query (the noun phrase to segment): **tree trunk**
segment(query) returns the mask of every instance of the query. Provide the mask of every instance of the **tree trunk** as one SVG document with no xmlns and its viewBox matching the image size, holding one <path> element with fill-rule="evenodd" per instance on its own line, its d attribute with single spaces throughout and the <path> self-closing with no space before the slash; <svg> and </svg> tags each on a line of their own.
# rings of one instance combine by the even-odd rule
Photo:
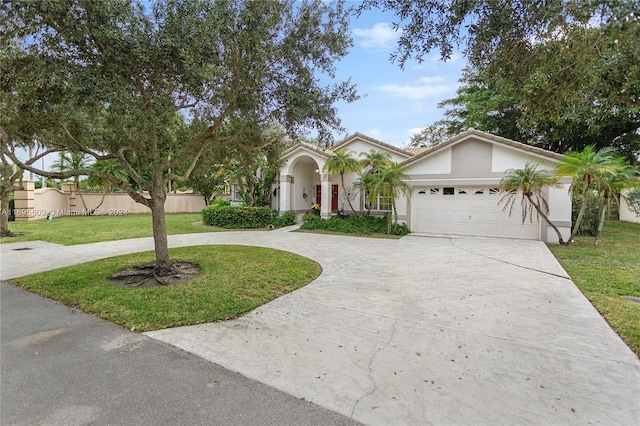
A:
<svg viewBox="0 0 640 426">
<path fill-rule="evenodd" d="M 587 196 L 590 184 L 589 178 L 584 180 L 583 184 L 584 186 L 582 196 L 582 203 L 577 217 L 568 242 L 570 243 L 575 237 L 581 224 L 584 214 L 586 210 L 587 200 Z"/>
<path fill-rule="evenodd" d="M 8 224 L 9 215 L 10 193 L 4 189 L 4 184 L 0 190 L 0 236 L 3 237 L 13 236 L 9 229 Z"/>
<path fill-rule="evenodd" d="M 4 155 L 2 155 L 1 160 L 0 167 L 2 167 L 0 179 L 0 237 L 7 237 L 13 235 L 9 229 L 8 225 L 10 213 L 9 209 L 10 205 L 10 195 L 15 187 L 15 182 L 19 174 L 13 172 L 12 167 L 6 159 Z"/>
<path fill-rule="evenodd" d="M 559 244 L 563 245 L 567 245 L 570 243 L 568 242 L 564 242 L 564 241 L 561 234 L 559 230 L 550 220 L 547 216 L 542 210 L 533 200 L 530 196 L 527 196 L 527 198 L 531 204 L 536 210 L 540 216 L 544 219 L 547 224 L 552 227 L 552 228 L 556 233 L 558 237 L 559 243 Z"/>
<path fill-rule="evenodd" d="M 392 207 L 394 215 L 394 223 L 398 224 L 398 216 L 396 204 L 395 199 L 395 194 L 392 193 L 391 198 Z"/>
<path fill-rule="evenodd" d="M 601 238 L 601 235 L 607 212 L 607 205 L 609 202 L 608 198 L 605 198 L 603 203 L 601 207 L 601 210 L 598 225 L 594 242 L 594 246 L 597 246 Z"/>
<path fill-rule="evenodd" d="M 341 173 L 341 181 L 343 192 L 348 204 L 351 211 L 351 213 L 355 213 L 355 211 L 350 200 L 350 198 L 346 190 L 344 182 L 344 173 Z"/>
<path fill-rule="evenodd" d="M 155 171 L 153 179 L 153 187 L 150 192 L 151 200 L 150 206 L 152 215 L 152 220 L 154 243 L 155 256 L 156 260 L 155 275 L 160 276 L 165 276 L 171 274 L 173 270 L 169 254 L 165 215 L 165 206 L 166 194 L 164 182 L 161 171 Z"/>
</svg>

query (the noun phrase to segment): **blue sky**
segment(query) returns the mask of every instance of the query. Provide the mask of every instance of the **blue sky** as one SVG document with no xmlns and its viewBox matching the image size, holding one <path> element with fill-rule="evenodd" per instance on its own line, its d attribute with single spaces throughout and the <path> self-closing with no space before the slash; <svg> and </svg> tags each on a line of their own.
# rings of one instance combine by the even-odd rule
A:
<svg viewBox="0 0 640 426">
<path fill-rule="evenodd" d="M 351 27 L 354 44 L 350 54 L 337 64 L 337 80 L 343 80 L 350 77 L 357 86 L 359 93 L 367 96 L 351 104 L 340 103 L 338 107 L 343 126 L 347 129 L 346 134 L 360 132 L 390 144 L 400 147 L 406 146 L 412 134 L 443 117 L 444 110 L 437 108 L 437 103 L 455 96 L 466 60 L 459 54 L 454 55 L 450 61 L 444 62 L 440 61 L 438 52 L 434 52 L 420 64 L 416 62 L 408 62 L 402 71 L 397 63 L 390 63 L 389 55 L 395 50 L 398 33 L 393 31 L 392 23 L 395 19 L 393 14 L 373 10 L 362 13 L 358 18 L 352 17 Z M 336 138 L 341 139 L 345 134 L 339 134 Z"/>
</svg>

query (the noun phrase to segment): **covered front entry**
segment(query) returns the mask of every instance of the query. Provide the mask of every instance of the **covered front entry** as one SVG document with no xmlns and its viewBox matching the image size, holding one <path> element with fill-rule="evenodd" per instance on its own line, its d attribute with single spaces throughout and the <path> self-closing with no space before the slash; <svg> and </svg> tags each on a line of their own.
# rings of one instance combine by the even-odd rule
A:
<svg viewBox="0 0 640 426">
<path fill-rule="evenodd" d="M 511 215 L 503 210 L 505 204 L 498 204 L 503 195 L 497 187 L 483 186 L 431 186 L 415 188 L 411 203 L 411 231 L 418 232 L 441 234 L 483 236 L 540 240 L 540 224 L 535 214 L 531 223 L 528 217 L 523 225 L 522 220 L 520 202 L 516 201 Z"/>
<path fill-rule="evenodd" d="M 331 211 L 338 211 L 338 185 L 334 184 L 331 187 Z M 322 206 L 322 185 L 315 185 L 315 203 Z"/>
</svg>

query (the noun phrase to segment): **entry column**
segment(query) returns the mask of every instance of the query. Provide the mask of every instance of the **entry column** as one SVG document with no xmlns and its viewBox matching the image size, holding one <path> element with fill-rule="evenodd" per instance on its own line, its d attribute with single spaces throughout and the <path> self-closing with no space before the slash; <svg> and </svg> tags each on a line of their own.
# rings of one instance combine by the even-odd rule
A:
<svg viewBox="0 0 640 426">
<path fill-rule="evenodd" d="M 321 218 L 331 218 L 331 182 L 329 173 L 324 173 L 321 177 L 321 196 L 322 200 L 321 205 Z"/>
<path fill-rule="evenodd" d="M 280 178 L 279 203 L 279 208 L 280 214 L 284 213 L 291 210 L 291 182 L 292 176 L 288 175 L 281 175 Z"/>
</svg>

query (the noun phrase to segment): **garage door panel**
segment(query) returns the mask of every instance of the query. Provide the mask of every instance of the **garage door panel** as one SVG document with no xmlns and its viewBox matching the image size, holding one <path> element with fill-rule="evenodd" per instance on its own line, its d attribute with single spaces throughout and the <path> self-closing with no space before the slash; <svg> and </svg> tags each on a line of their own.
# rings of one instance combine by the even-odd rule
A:
<svg viewBox="0 0 640 426">
<path fill-rule="evenodd" d="M 522 225 L 520 205 L 515 206 L 511 216 L 502 210 L 504 206 L 499 204 L 502 195 L 487 187 L 473 187 L 455 188 L 454 195 L 443 195 L 442 188 L 432 192 L 430 186 L 412 196 L 412 231 L 417 232 L 514 238 L 539 239 L 539 222 L 534 218 L 533 223 L 526 222 Z"/>
</svg>

